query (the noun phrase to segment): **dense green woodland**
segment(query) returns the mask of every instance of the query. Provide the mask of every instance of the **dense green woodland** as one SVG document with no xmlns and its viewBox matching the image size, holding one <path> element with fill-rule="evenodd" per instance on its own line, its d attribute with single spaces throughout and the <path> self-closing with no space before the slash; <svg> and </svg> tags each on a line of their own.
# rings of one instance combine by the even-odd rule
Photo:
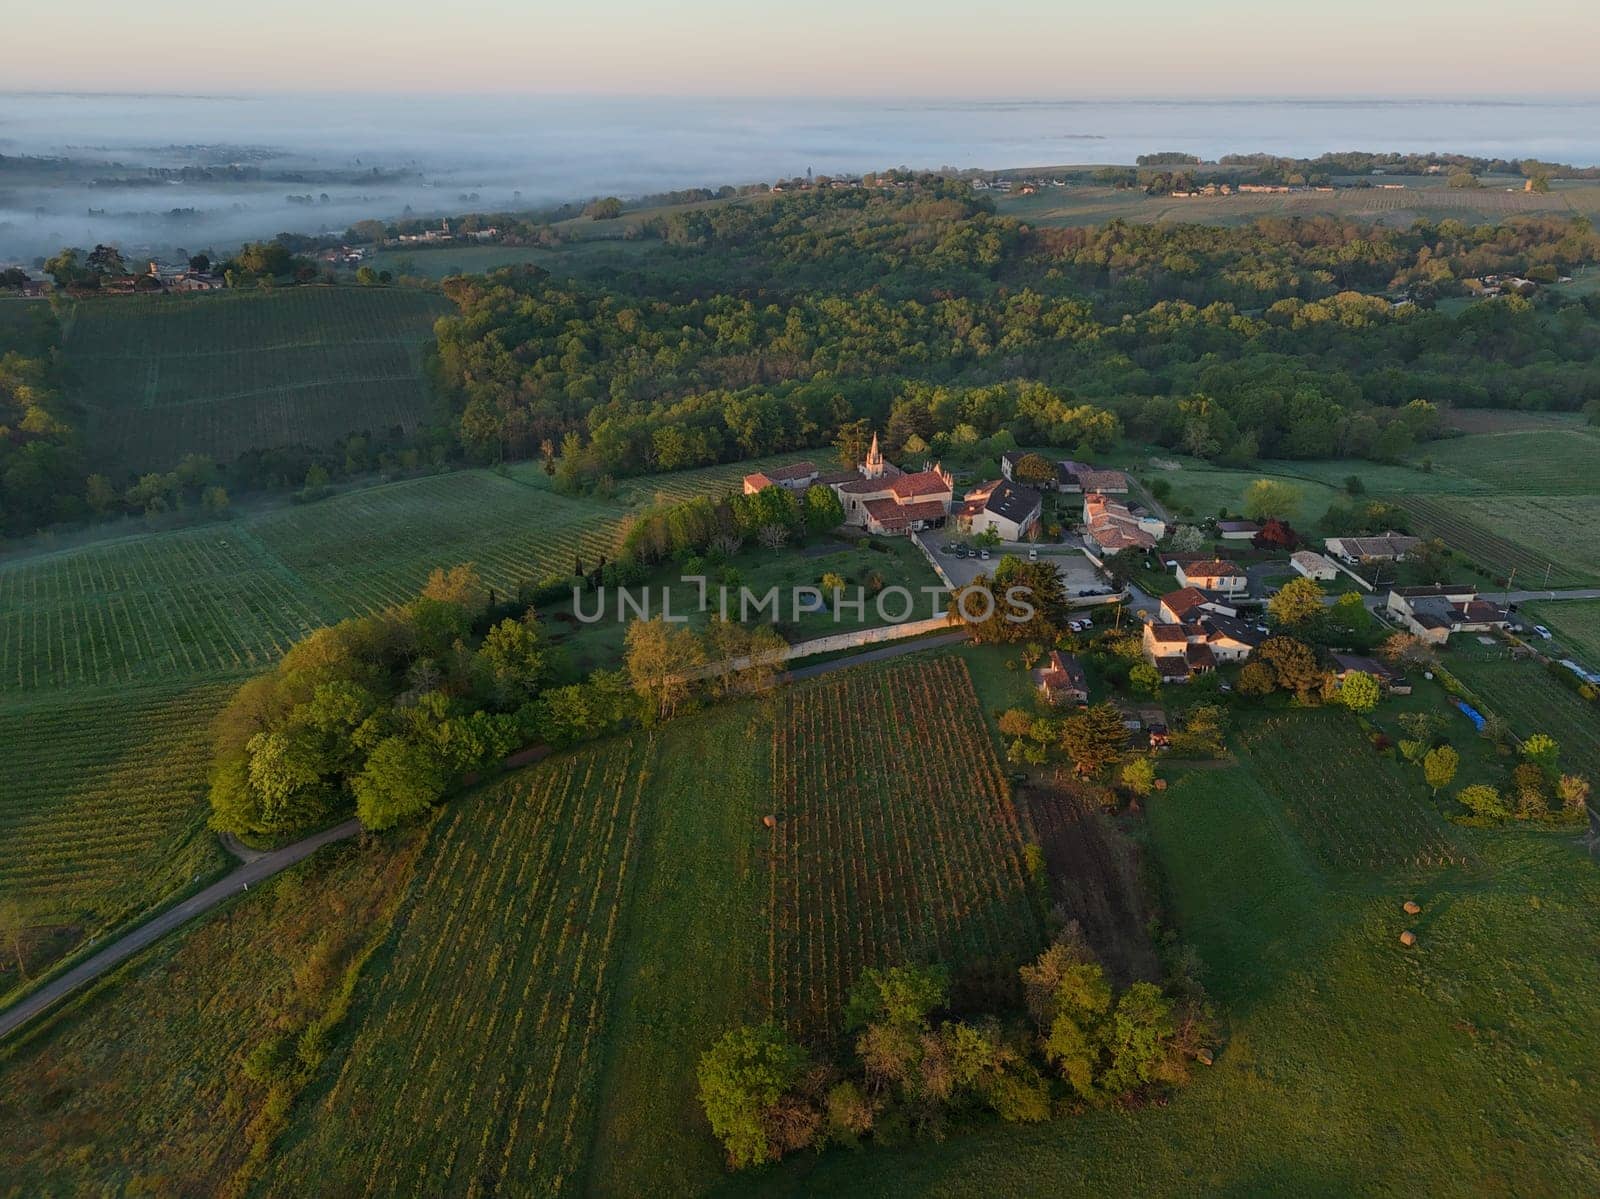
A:
<svg viewBox="0 0 1600 1199">
<path fill-rule="evenodd" d="M 742 198 L 657 216 L 643 226 L 657 241 L 646 253 L 568 281 L 528 265 L 443 282 L 459 313 L 440 320 L 428 364 L 444 424 L 418 430 L 408 447 L 364 429 L 331 446 L 262 446 L 232 463 L 188 462 L 182 475 L 127 461 L 120 473 L 86 474 L 80 421 L 69 404 L 74 367 L 46 308 L 0 322 L 6 365 L 0 379 L 3 523 L 12 534 L 104 513 L 227 504 L 215 488 L 319 487 L 332 478 L 461 458 L 478 462 L 561 454 L 563 483 L 579 487 L 607 478 L 822 446 L 858 419 L 888 429 L 891 454 L 951 454 L 997 434 L 1091 452 L 1122 433 L 1212 459 L 1361 457 L 1395 461 L 1438 432 L 1441 405 L 1600 412 L 1600 296 L 1557 292 L 1436 309 L 1483 273 L 1512 272 L 1547 282 L 1600 260 L 1600 238 L 1585 220 L 1524 219 L 1474 227 L 1452 219 L 1395 230 L 1323 218 L 1262 220 L 1239 228 L 1111 223 L 1096 229 L 1033 228 L 997 214 L 960 182 L 933 180 L 891 192 L 858 188 Z"/>
</svg>

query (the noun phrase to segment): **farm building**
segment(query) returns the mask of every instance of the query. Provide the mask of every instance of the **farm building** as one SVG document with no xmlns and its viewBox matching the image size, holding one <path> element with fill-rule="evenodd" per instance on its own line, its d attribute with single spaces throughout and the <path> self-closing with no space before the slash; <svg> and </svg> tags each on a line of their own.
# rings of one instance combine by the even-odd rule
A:
<svg viewBox="0 0 1600 1199">
<path fill-rule="evenodd" d="M 1325 548 L 1335 557 L 1347 563 L 1354 564 L 1366 561 L 1400 561 L 1409 556 L 1422 543 L 1420 538 L 1390 532 L 1374 537 L 1360 537 L 1330 538 L 1325 541 Z"/>
<path fill-rule="evenodd" d="M 1484 632 L 1507 627 L 1510 619 L 1505 609 L 1491 602 L 1479 599 L 1475 588 L 1468 586 L 1438 585 L 1434 586 L 1399 588 L 1390 591 L 1385 609 L 1407 629 L 1429 644 L 1443 645 L 1451 634 L 1459 632 Z"/>
<path fill-rule="evenodd" d="M 1323 581 L 1335 579 L 1339 572 L 1338 565 L 1320 553 L 1308 550 L 1301 550 L 1292 554 L 1290 560 L 1292 567 L 1302 576 L 1314 580 Z"/>
<path fill-rule="evenodd" d="M 1165 523 L 1156 518 L 1134 510 L 1097 492 L 1085 494 L 1083 513 L 1086 540 L 1103 558 L 1131 548 L 1146 552 L 1154 549 L 1159 538 L 1165 534 Z"/>
<path fill-rule="evenodd" d="M 1043 698 L 1051 704 L 1088 704 L 1088 687 L 1086 674 L 1075 655 L 1053 649 L 1048 656 L 1045 666 L 1032 672 L 1035 682 Z"/>
<path fill-rule="evenodd" d="M 1194 587 L 1202 590 L 1219 592 L 1229 595 L 1236 595 L 1248 590 L 1248 579 L 1241 567 L 1229 561 L 1217 559 L 1209 559 L 1193 562 L 1180 562 L 1175 571 L 1178 582 L 1184 587 Z"/>
<path fill-rule="evenodd" d="M 904 472 L 884 459 L 875 434 L 865 461 L 856 469 L 818 478 L 814 480 L 832 487 L 839 496 L 845 513 L 845 526 L 865 527 L 869 532 L 881 534 L 905 534 L 922 529 L 942 526 L 949 512 L 953 494 L 953 477 L 938 465 L 920 472 Z"/>
<path fill-rule="evenodd" d="M 1228 541 L 1250 541 L 1261 532 L 1261 527 L 1257 522 L 1246 520 L 1222 520 L 1217 522 L 1217 529 L 1220 539 Z"/>
<path fill-rule="evenodd" d="M 743 478 L 743 494 L 748 495 L 754 494 L 770 486 L 778 486 L 788 490 L 803 492 L 819 478 L 819 472 L 816 466 L 807 460 L 765 471 L 748 474 Z"/>
<path fill-rule="evenodd" d="M 1364 673 L 1375 677 L 1384 691 L 1404 695 L 1411 694 L 1411 686 L 1404 676 L 1382 661 L 1366 656 L 1334 652 L 1330 655 L 1333 677 L 1342 682 L 1346 675 L 1353 673 Z"/>
<path fill-rule="evenodd" d="M 980 533 L 992 530 L 1005 541 L 1019 541 L 1036 528 L 1042 511 L 1042 496 L 1033 488 L 999 479 L 984 484 L 968 493 L 961 503 L 951 510 L 958 528 L 973 533 Z"/>
</svg>

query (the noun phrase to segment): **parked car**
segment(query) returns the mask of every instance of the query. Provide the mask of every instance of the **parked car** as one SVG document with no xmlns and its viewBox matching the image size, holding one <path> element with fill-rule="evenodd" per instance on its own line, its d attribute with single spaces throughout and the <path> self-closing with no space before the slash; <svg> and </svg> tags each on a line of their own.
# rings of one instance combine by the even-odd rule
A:
<svg viewBox="0 0 1600 1199">
<path fill-rule="evenodd" d="M 1029 551 L 1028 558 L 1030 562 L 1036 562 L 1038 559 L 1038 549 L 1030 549 Z"/>
<path fill-rule="evenodd" d="M 1534 626 L 1534 632 L 1543 639 L 1551 639 L 1553 635 L 1549 629 L 1541 624 Z"/>
<path fill-rule="evenodd" d="M 986 549 L 979 552 L 979 556 L 981 560 L 986 561 L 990 559 L 990 552 Z"/>
</svg>

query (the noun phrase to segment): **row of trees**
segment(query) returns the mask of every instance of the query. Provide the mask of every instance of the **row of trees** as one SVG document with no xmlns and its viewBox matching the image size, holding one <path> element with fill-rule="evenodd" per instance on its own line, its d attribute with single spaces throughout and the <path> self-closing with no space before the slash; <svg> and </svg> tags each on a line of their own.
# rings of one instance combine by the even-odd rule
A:
<svg viewBox="0 0 1600 1199">
<path fill-rule="evenodd" d="M 1192 1060 L 1208 1057 L 1209 1019 L 1200 986 L 1188 975 L 1175 976 L 1164 986 L 1142 980 L 1117 989 L 1085 943 L 1069 934 L 1018 971 L 1022 1006 L 960 1019 L 951 1016 L 949 975 L 942 967 L 902 966 L 864 971 L 852 991 L 845 1018 L 848 1046 L 835 1057 L 813 1057 L 777 1025 L 741 1026 L 727 1030 L 700 1059 L 697 1074 L 701 1104 L 734 1169 L 751 1167 L 809 1147 L 901 1144 L 915 1137 L 941 1136 L 950 1123 L 990 1113 L 1010 1122 L 1035 1123 L 1175 1087 L 1187 1081 Z"/>
</svg>

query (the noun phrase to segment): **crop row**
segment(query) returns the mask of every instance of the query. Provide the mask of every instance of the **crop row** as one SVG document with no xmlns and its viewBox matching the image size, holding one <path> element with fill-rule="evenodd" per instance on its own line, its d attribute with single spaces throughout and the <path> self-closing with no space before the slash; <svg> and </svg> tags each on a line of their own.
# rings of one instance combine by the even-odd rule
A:
<svg viewBox="0 0 1600 1199">
<path fill-rule="evenodd" d="M 615 936 L 631 863 L 652 745 L 641 738 L 545 763 L 451 814 L 429 852 L 383 979 L 333 1086 L 311 1119 L 317 1152 L 302 1160 L 309 1184 L 348 1194 L 390 1193 L 397 1184 L 420 1193 L 557 1193 L 569 1189 L 586 1144 Z"/>
<path fill-rule="evenodd" d="M 864 967 L 925 959 L 953 963 L 1022 957 L 1036 946 L 1039 927 L 1027 895 L 1016 814 L 987 737 L 977 719 L 978 703 L 963 665 L 953 658 L 883 670 L 848 672 L 838 680 L 790 692 L 775 731 L 772 768 L 777 822 L 769 888 L 768 1000 L 775 1015 L 801 1030 L 820 1031 L 835 1021 L 857 976 Z"/>
<path fill-rule="evenodd" d="M 1551 555 L 1534 551 L 1523 541 L 1515 541 L 1494 532 L 1478 519 L 1463 513 L 1463 500 L 1446 502 L 1413 495 L 1400 500 L 1422 534 L 1440 538 L 1449 546 L 1497 575 L 1508 576 L 1513 569 L 1530 588 L 1546 585 L 1563 586 L 1588 577 Z"/>
</svg>

